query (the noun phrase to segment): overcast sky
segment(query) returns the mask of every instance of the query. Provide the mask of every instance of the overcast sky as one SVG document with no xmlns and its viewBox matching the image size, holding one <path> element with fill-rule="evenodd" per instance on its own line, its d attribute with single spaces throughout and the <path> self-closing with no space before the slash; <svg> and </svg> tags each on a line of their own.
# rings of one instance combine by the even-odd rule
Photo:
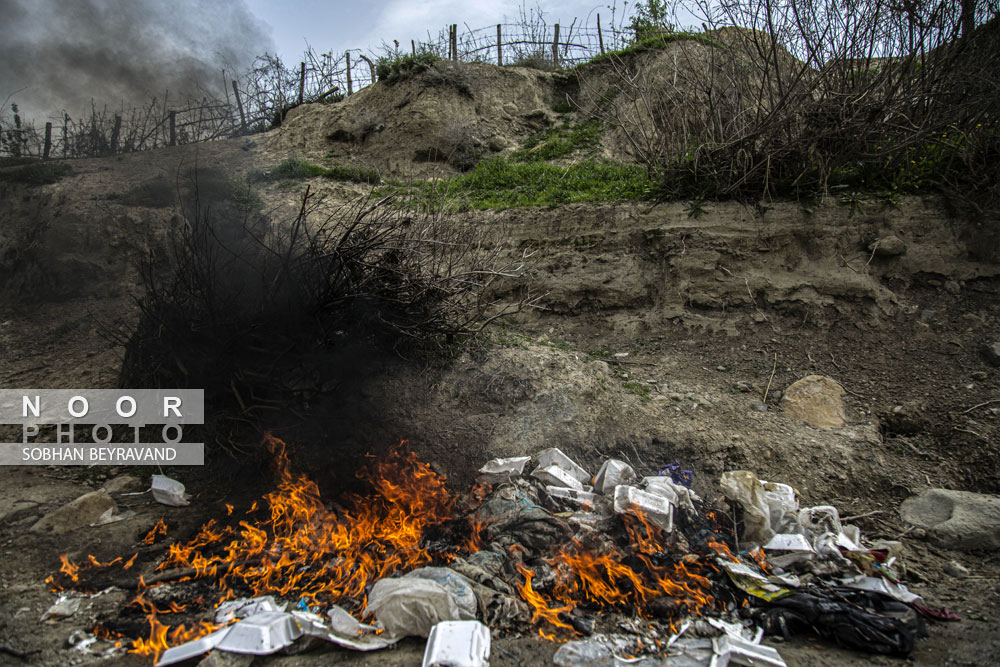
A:
<svg viewBox="0 0 1000 667">
<path fill-rule="evenodd" d="M 499 23 L 517 23 L 522 12 L 543 12 L 545 23 L 595 28 L 598 12 L 606 29 L 612 22 L 612 6 L 619 25 L 634 12 L 633 3 L 616 0 L 546 0 L 522 5 L 496 0 L 380 0 L 350 3 L 334 0 L 0 0 L 0 117 L 11 118 L 11 102 L 18 103 L 22 115 L 39 121 L 60 118 L 64 109 L 74 116 L 89 116 L 92 99 L 99 109 L 142 104 L 154 99 L 175 101 L 188 96 L 218 95 L 228 75 L 245 70 L 257 55 L 275 52 L 292 68 L 309 44 L 319 53 L 359 49 L 380 53 L 380 46 L 397 40 L 404 51 L 412 40 L 436 39 L 441 29 L 452 22 L 475 29 Z"/>
<path fill-rule="evenodd" d="M 320 52 L 345 50 L 349 48 L 376 49 L 383 41 L 391 45 L 393 38 L 406 46 L 413 40 L 427 40 L 428 30 L 435 39 L 440 30 L 452 22 L 475 29 L 502 22 L 517 20 L 520 6 L 515 2 L 495 0 L 380 0 L 350 3 L 325 0 L 245 0 L 252 13 L 266 24 L 278 54 L 287 62 L 298 60 L 307 43 Z M 569 25 L 574 18 L 596 26 L 596 13 L 601 13 L 603 26 L 610 24 L 612 0 L 546 0 L 537 4 L 527 1 L 524 6 L 526 10 L 541 8 L 547 23 Z M 618 1 L 616 10 L 619 18 L 632 13 L 631 5 Z"/>
</svg>

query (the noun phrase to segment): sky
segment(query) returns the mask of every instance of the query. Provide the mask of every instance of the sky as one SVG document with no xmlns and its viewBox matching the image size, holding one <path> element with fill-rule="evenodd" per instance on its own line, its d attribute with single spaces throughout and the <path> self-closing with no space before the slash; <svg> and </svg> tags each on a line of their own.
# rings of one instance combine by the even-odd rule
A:
<svg viewBox="0 0 1000 667">
<path fill-rule="evenodd" d="M 318 0 L 246 0 L 247 8 L 264 23 L 278 53 L 287 62 L 298 60 L 307 43 L 320 52 L 358 48 L 377 51 L 382 42 L 391 44 L 394 39 L 407 46 L 411 40 L 427 40 L 428 30 L 434 38 L 442 28 L 451 23 L 477 28 L 518 20 L 520 5 L 496 0 L 388 0 L 352 3 Z M 596 25 L 596 13 L 602 13 L 602 25 L 607 26 L 611 19 L 611 8 L 615 0 L 547 0 L 538 4 L 525 3 L 525 10 L 541 8 L 547 23 L 567 25 L 575 18 Z M 620 1 L 616 4 L 618 18 L 633 11 Z"/>
<path fill-rule="evenodd" d="M 599 12 L 605 29 L 612 23 L 612 9 L 620 26 L 634 11 L 635 0 L 547 0 L 523 5 L 495 0 L 382 0 L 349 3 L 336 0 L 0 0 L 0 124 L 13 118 L 12 103 L 17 104 L 23 117 L 38 121 L 61 119 L 64 110 L 74 117 L 88 117 L 92 107 L 109 109 L 168 102 L 222 95 L 226 80 L 248 70 L 256 55 L 278 54 L 287 66 L 294 67 L 308 46 L 321 53 L 359 49 L 380 56 L 382 45 L 398 40 L 402 50 L 407 51 L 411 40 L 435 39 L 447 24 L 458 23 L 462 32 L 503 23 L 518 23 L 522 14 L 542 12 L 546 24 L 588 26 L 593 30 Z"/>
</svg>

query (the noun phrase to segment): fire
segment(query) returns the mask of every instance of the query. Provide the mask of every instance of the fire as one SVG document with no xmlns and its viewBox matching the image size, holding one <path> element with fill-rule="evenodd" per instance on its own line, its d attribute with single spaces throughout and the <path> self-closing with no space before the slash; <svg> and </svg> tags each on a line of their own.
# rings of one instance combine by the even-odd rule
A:
<svg viewBox="0 0 1000 667">
<path fill-rule="evenodd" d="M 267 434 L 264 443 L 272 453 L 277 481 L 276 490 L 264 496 L 262 505 L 255 502 L 240 521 L 230 505 L 225 508 L 236 524 L 223 524 L 212 518 L 188 542 L 171 544 L 156 570 L 159 577 L 167 576 L 172 580 L 211 579 L 218 597 L 212 603 L 193 610 L 172 601 L 162 608 L 151 603 L 144 594 L 148 588 L 140 576 L 139 593 L 132 603 L 144 612 L 149 635 L 132 642 L 132 652 L 157 658 L 166 648 L 200 637 L 222 627 L 211 623 L 181 624 L 164 622 L 162 616 L 209 609 L 228 599 L 269 594 L 305 598 L 310 605 L 342 604 L 359 611 L 368 586 L 378 579 L 421 566 L 454 554 L 432 552 L 422 544 L 426 529 L 445 522 L 457 513 L 457 501 L 445 488 L 445 479 L 399 445 L 358 475 L 372 490 L 366 495 L 353 494 L 342 501 L 343 509 L 331 510 L 322 502 L 318 486 L 304 474 L 293 472 L 284 441 Z M 80 583 L 80 567 L 64 556 L 61 572 L 70 586 Z M 162 518 L 142 540 L 149 545 L 167 533 Z M 474 528 L 466 546 L 469 550 L 478 549 L 482 528 Z M 88 567 L 120 565 L 120 558 L 105 564 L 93 559 Z M 264 518 L 251 519 L 261 507 Z"/>
<path fill-rule="evenodd" d="M 545 562 L 554 568 L 556 580 L 547 596 L 534 590 L 531 583 L 534 572 L 522 566 L 518 568 L 526 581 L 519 589 L 521 596 L 533 610 L 532 623 L 543 620 L 558 628 L 574 629 L 559 618 L 559 614 L 573 610 L 578 605 L 626 610 L 632 609 L 645 616 L 652 616 L 651 605 L 658 600 L 668 598 L 675 613 L 701 613 L 716 607 L 716 602 L 710 593 L 711 581 L 701 573 L 702 568 L 715 569 L 697 553 L 679 557 L 671 566 L 656 563 L 668 550 L 663 532 L 641 516 L 625 521 L 629 542 L 625 547 L 591 548 L 574 539 Z M 547 637 L 545 633 L 539 631 L 540 636 Z"/>
</svg>

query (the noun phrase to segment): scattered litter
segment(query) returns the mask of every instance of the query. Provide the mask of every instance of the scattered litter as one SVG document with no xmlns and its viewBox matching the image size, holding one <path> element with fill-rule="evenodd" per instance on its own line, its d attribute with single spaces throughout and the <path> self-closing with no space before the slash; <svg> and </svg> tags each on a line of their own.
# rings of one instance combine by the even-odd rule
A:
<svg viewBox="0 0 1000 667">
<path fill-rule="evenodd" d="M 768 580 L 767 576 L 745 564 L 737 561 L 731 561 L 720 558 L 716 561 L 727 573 L 730 578 L 737 587 L 749 594 L 769 602 L 776 600 L 791 594 L 789 590 L 781 586 L 775 585 Z"/>
<path fill-rule="evenodd" d="M 60 595 L 54 604 L 49 607 L 39 620 L 44 621 L 66 618 L 75 614 L 79 609 L 82 599 L 79 597 L 70 597 L 66 595 Z"/>
<path fill-rule="evenodd" d="M 554 465 L 564 470 L 574 477 L 582 485 L 589 484 L 591 480 L 591 475 L 582 467 L 557 448 L 549 448 L 538 453 L 536 457 L 539 463 L 539 467 L 548 467 Z"/>
<path fill-rule="evenodd" d="M 546 486 L 546 492 L 550 497 L 565 501 L 569 504 L 576 507 L 593 508 L 604 499 L 603 497 L 594 493 L 561 486 Z"/>
<path fill-rule="evenodd" d="M 572 640 L 564 643 L 554 655 L 553 662 L 557 667 L 583 667 L 592 665 L 601 666 L 614 664 L 614 659 L 611 650 L 594 639 L 587 640 Z"/>
<path fill-rule="evenodd" d="M 450 568 L 438 567 L 423 567 L 407 573 L 403 578 L 417 578 L 436 582 L 447 590 L 455 598 L 460 616 L 460 620 L 471 620 L 476 618 L 477 610 L 477 602 L 475 594 L 467 580 Z"/>
<path fill-rule="evenodd" d="M 801 534 L 797 534 L 779 533 L 774 535 L 763 547 L 766 551 L 784 551 L 814 553 L 814 549 L 805 536 Z"/>
<path fill-rule="evenodd" d="M 776 649 L 745 640 L 727 633 L 725 633 L 713 639 L 713 647 L 716 657 L 715 664 L 720 665 L 731 664 L 752 667 L 785 667 L 785 663 Z"/>
<path fill-rule="evenodd" d="M 528 456 L 521 457 L 501 458 L 492 459 L 479 469 L 479 472 L 489 478 L 487 481 L 494 483 L 515 476 L 523 474 L 524 467 L 532 458 Z"/>
<path fill-rule="evenodd" d="M 594 485 L 596 490 L 601 493 L 609 496 L 613 494 L 616 486 L 629 484 L 637 479 L 637 475 L 631 466 L 624 462 L 616 459 L 608 459 L 601 467 L 594 479 Z"/>
<path fill-rule="evenodd" d="M 904 603 L 908 604 L 920 599 L 920 596 L 913 593 L 907 589 L 905 585 L 891 582 L 886 579 L 882 578 L 863 576 L 859 576 L 841 581 L 847 588 L 877 592 L 889 596 Z"/>
<path fill-rule="evenodd" d="M 744 533 L 740 536 L 741 540 L 760 544 L 768 542 L 775 532 L 770 527 L 770 510 L 762 483 L 754 473 L 749 471 L 727 471 L 720 477 L 720 486 L 723 493 L 730 501 L 738 503 L 743 511 L 745 527 Z"/>
<path fill-rule="evenodd" d="M 156 667 L 164 667 L 202 655 L 216 648 L 221 641 L 234 626 L 229 626 L 189 642 L 167 649 L 155 663 Z"/>
<path fill-rule="evenodd" d="M 614 509 L 616 513 L 637 515 L 645 518 L 666 532 L 670 532 L 673 527 L 673 507 L 668 500 L 661 496 L 648 493 L 632 486 L 620 485 L 614 489 Z"/>
<path fill-rule="evenodd" d="M 689 470 L 682 470 L 679 460 L 665 466 L 658 471 L 658 476 L 668 476 L 672 482 L 685 488 L 690 489 L 693 482 L 693 471 Z"/>
<path fill-rule="evenodd" d="M 229 627 L 229 630 L 216 645 L 216 649 L 237 653 L 259 655 L 270 655 L 290 645 L 302 635 L 302 630 L 292 615 L 284 612 L 268 611 L 252 615 Z"/>
<path fill-rule="evenodd" d="M 491 647 L 490 630 L 478 621 L 470 620 L 468 621 L 448 621 L 439 623 L 430 631 L 423 658 L 422 667 L 488 667 Z"/>
<path fill-rule="evenodd" d="M 222 603 L 217 607 L 214 620 L 216 624 L 225 624 L 237 619 L 242 619 L 266 612 L 283 612 L 286 608 L 285 604 L 278 605 L 272 596 L 262 596 L 247 599 L 231 600 Z"/>
<path fill-rule="evenodd" d="M 530 475 L 547 485 L 566 487 L 580 491 L 584 490 L 580 481 L 574 477 L 571 473 L 560 467 L 554 464 L 544 467 L 536 468 Z"/>
<path fill-rule="evenodd" d="M 364 616 L 373 614 L 389 635 L 394 637 L 413 636 L 427 636 L 435 624 L 448 620 L 463 620 L 463 613 L 459 610 L 457 598 L 437 581 L 414 577 L 384 578 L 376 582 L 370 591 Z"/>
<path fill-rule="evenodd" d="M 152 475 L 151 490 L 153 497 L 157 502 L 170 506 L 185 506 L 189 504 L 188 494 L 185 493 L 185 486 L 181 483 L 168 477 L 161 475 Z"/>
</svg>

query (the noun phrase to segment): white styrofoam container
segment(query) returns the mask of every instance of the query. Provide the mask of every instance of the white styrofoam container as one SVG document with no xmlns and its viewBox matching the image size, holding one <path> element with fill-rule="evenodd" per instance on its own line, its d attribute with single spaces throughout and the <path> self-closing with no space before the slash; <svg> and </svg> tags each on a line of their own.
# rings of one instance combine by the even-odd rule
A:
<svg viewBox="0 0 1000 667">
<path fill-rule="evenodd" d="M 550 466 L 537 468 L 531 473 L 533 477 L 541 481 L 547 485 L 565 487 L 582 492 L 583 488 L 579 480 L 574 477 L 571 473 L 556 465 L 548 465 Z"/>
<path fill-rule="evenodd" d="M 548 485 L 546 489 L 547 494 L 552 497 L 568 501 L 572 504 L 578 507 L 594 507 L 596 503 L 601 501 L 602 497 L 597 494 L 567 487 Z"/>
<path fill-rule="evenodd" d="M 506 474 L 513 475 L 518 475 L 522 474 L 526 463 L 530 461 L 531 457 L 525 456 L 520 457 L 498 458 L 489 461 L 478 471 L 483 474 L 496 475 Z"/>
<path fill-rule="evenodd" d="M 550 448 L 537 453 L 536 457 L 539 463 L 539 467 L 543 468 L 555 465 L 570 473 L 576 479 L 582 484 L 589 484 L 591 480 L 591 475 L 583 468 L 557 448 Z"/>
<path fill-rule="evenodd" d="M 436 624 L 429 634 L 421 667 L 488 667 L 491 647 L 490 630 L 479 621 L 469 621 L 446 621 Z"/>
<path fill-rule="evenodd" d="M 617 514 L 635 514 L 640 512 L 653 524 L 668 532 L 672 531 L 673 523 L 673 506 L 666 498 L 643 491 L 633 486 L 619 485 L 614 489 L 614 509 Z"/>
</svg>

